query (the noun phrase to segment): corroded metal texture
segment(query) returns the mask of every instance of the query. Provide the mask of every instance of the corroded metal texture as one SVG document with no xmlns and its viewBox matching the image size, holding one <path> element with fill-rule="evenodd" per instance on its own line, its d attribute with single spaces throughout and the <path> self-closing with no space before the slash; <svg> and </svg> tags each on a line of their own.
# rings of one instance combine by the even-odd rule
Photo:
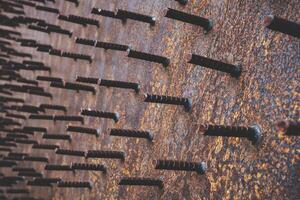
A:
<svg viewBox="0 0 300 200">
<path fill-rule="evenodd" d="M 58 144 L 64 149 L 83 150 L 113 150 L 126 152 L 125 161 L 101 159 L 88 159 L 59 155 L 51 151 L 35 151 L 25 145 L 18 147 L 20 151 L 38 156 L 48 156 L 50 164 L 69 164 L 73 162 L 89 162 L 97 164 L 105 164 L 108 173 L 83 171 L 75 172 L 62 172 L 44 171 L 44 164 L 23 162 L 43 172 L 46 177 L 59 178 L 68 181 L 90 181 L 93 185 L 92 189 L 41 188 L 31 187 L 34 196 L 49 199 L 212 199 L 300 199 L 300 193 L 300 143 L 297 137 L 281 137 L 276 131 L 275 124 L 278 119 L 299 119 L 300 99 L 300 41 L 296 38 L 266 29 L 263 24 L 263 17 L 268 14 L 273 14 L 299 23 L 299 2 L 295 0 L 287 1 L 282 0 L 252 1 L 189 0 L 187 5 L 183 6 L 172 0 L 108 0 L 80 1 L 78 8 L 68 1 L 58 1 L 48 6 L 57 8 L 65 15 L 71 14 L 98 19 L 101 27 L 91 26 L 86 27 L 58 20 L 56 14 L 46 13 L 26 6 L 26 15 L 40 18 L 69 30 L 73 30 L 73 38 L 55 33 L 50 35 L 21 27 L 17 28 L 24 38 L 30 38 L 62 50 L 91 55 L 94 60 L 92 64 L 86 61 L 76 61 L 66 58 L 55 57 L 26 47 L 17 47 L 34 55 L 33 60 L 42 61 L 52 69 L 51 76 L 60 77 L 67 81 L 75 81 L 77 76 L 87 76 L 124 81 L 139 82 L 142 87 L 139 95 L 133 91 L 114 88 L 98 87 L 96 93 L 69 91 L 50 87 L 48 82 L 39 83 L 54 95 L 52 100 L 43 97 L 23 95 L 30 104 L 37 105 L 44 103 L 49 103 L 65 105 L 70 115 L 79 115 L 82 109 L 90 108 L 98 110 L 121 113 L 118 124 L 111 120 L 85 117 L 85 126 L 100 129 L 100 136 L 71 133 L 73 142 L 63 141 L 50 143 Z M 250 126 L 254 124 L 260 125 L 263 131 L 263 142 L 259 145 L 252 145 L 249 140 L 218 137 L 204 137 L 198 129 L 202 123 Z M 90 39 L 127 45 L 136 50 L 164 56 L 170 58 L 171 62 L 168 67 L 127 57 L 127 52 L 100 49 L 75 43 L 75 37 Z M 241 64 L 243 68 L 242 75 L 237 79 L 222 73 L 188 63 L 192 53 L 233 64 Z M 203 176 L 193 172 L 165 171 L 155 170 L 155 159 L 171 159 L 197 162 L 206 161 L 208 170 Z M 116 19 L 90 14 L 93 7 L 111 10 L 124 9 L 156 17 L 156 26 L 130 20 L 124 23 Z M 212 19 L 215 27 L 206 34 L 201 27 L 177 21 L 164 17 L 168 7 Z M 143 93 L 157 94 L 192 98 L 193 103 L 192 112 L 185 112 L 183 107 L 159 104 L 150 104 L 143 102 Z M 163 191 L 155 187 L 131 187 L 118 185 L 121 178 L 135 176 L 160 178 L 165 182 Z M 109 135 L 111 128 L 147 130 L 155 136 L 152 142 L 142 139 L 115 137 Z M 74 123 L 32 120 L 26 120 L 25 125 L 47 127 L 49 133 L 66 134 L 67 125 L 81 125 Z M 47 72 L 22 72 L 29 78 L 35 79 L 36 75 L 48 75 Z M 47 110 L 47 114 L 62 114 L 62 112 Z M 39 141 L 43 141 L 42 137 L 36 134 Z"/>
</svg>

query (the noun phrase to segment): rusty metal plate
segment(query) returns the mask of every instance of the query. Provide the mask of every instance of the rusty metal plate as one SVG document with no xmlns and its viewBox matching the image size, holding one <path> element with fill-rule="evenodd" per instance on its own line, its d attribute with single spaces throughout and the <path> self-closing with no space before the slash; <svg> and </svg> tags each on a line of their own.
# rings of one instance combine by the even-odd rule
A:
<svg viewBox="0 0 300 200">
<path fill-rule="evenodd" d="M 101 159 L 88 159 L 59 155 L 51 151 L 34 151 L 27 145 L 20 145 L 18 150 L 38 156 L 47 156 L 50 163 L 67 164 L 74 162 L 87 162 L 103 164 L 107 167 L 107 173 L 85 171 L 73 173 L 44 171 L 44 164 L 24 162 L 24 166 L 34 167 L 39 171 L 43 171 L 45 177 L 59 177 L 65 180 L 76 181 L 90 181 L 93 185 L 92 190 L 85 189 L 41 188 L 31 187 L 32 196 L 48 199 L 229 199 L 299 199 L 300 147 L 299 139 L 295 137 L 280 137 L 275 128 L 276 121 L 280 119 L 299 119 L 300 97 L 300 39 L 266 29 L 263 24 L 263 17 L 271 13 L 299 23 L 299 4 L 296 0 L 286 1 L 249 1 L 189 0 L 185 7 L 175 1 L 109 0 L 80 1 L 78 8 L 68 1 L 59 1 L 46 5 L 57 8 L 65 15 L 71 14 L 100 20 L 100 27 L 90 26 L 85 27 L 56 19 L 58 15 L 35 10 L 31 7 L 25 7 L 26 16 L 36 17 L 74 32 L 72 38 L 59 34 L 49 34 L 27 29 L 23 26 L 16 29 L 22 33 L 22 37 L 36 40 L 62 50 L 91 55 L 94 63 L 51 56 L 26 47 L 15 46 L 21 51 L 25 51 L 34 55 L 33 60 L 41 61 L 52 68 L 51 76 L 60 77 L 67 81 L 75 82 L 76 76 L 88 76 L 125 81 L 138 82 L 143 86 L 139 94 L 129 90 L 96 86 L 97 91 L 95 95 L 85 92 L 70 91 L 49 87 L 49 83 L 41 82 L 40 85 L 53 94 L 53 99 L 35 96 L 21 95 L 30 104 L 37 105 L 44 103 L 66 105 L 69 115 L 79 115 L 82 109 L 89 108 L 120 113 L 120 121 L 116 123 L 110 120 L 85 117 L 85 126 L 100 129 L 100 135 L 96 140 L 95 136 L 72 134 L 72 142 L 50 142 L 54 144 L 59 144 L 61 148 L 86 151 L 91 150 L 110 150 L 123 151 L 127 154 L 124 161 Z M 254 147 L 247 139 L 215 137 L 204 137 L 199 131 L 199 125 L 205 123 L 249 126 L 255 124 L 260 125 L 263 131 L 263 144 Z M 127 52 L 112 51 L 74 43 L 77 37 L 128 45 L 133 49 L 170 58 L 171 62 L 167 69 L 157 64 L 127 57 Z M 188 63 L 192 53 L 229 63 L 243 65 L 243 71 L 241 77 L 237 79 L 223 73 Z M 159 159 L 168 159 L 194 161 L 206 161 L 208 169 L 204 175 L 199 175 L 193 172 L 167 171 L 156 170 L 153 161 Z M 155 26 L 130 20 L 124 23 L 116 19 L 90 14 L 93 7 L 114 11 L 122 9 L 157 17 Z M 212 19 L 215 26 L 206 34 L 201 27 L 177 21 L 164 17 L 168 7 Z M 143 102 L 143 93 L 166 95 L 192 98 L 193 103 L 192 112 L 188 113 L 180 106 L 157 104 L 150 104 Z M 127 187 L 117 185 L 123 176 L 135 176 L 161 178 L 164 183 L 163 191 L 153 187 Z M 148 130 L 155 136 L 152 143 L 142 139 L 137 139 L 109 136 L 110 128 L 119 128 Z M 49 133 L 66 133 L 67 124 L 80 125 L 78 123 L 26 120 L 24 125 L 46 127 Z M 22 72 L 27 78 L 34 79 L 38 75 L 48 75 L 48 72 Z M 47 110 L 47 114 L 61 114 L 61 112 Z M 35 134 L 38 140 L 43 141 L 41 135 Z"/>
</svg>

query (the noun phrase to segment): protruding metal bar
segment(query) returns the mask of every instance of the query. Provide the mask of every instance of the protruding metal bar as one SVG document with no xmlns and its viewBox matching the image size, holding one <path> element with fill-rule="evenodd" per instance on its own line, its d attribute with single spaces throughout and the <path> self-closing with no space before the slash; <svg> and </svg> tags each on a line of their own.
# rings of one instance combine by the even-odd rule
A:
<svg viewBox="0 0 300 200">
<path fill-rule="evenodd" d="M 1 160 L 0 161 L 0 167 L 4 168 L 2 167 L 8 167 L 9 168 L 15 166 L 17 166 L 17 163 L 15 161 Z"/>
<path fill-rule="evenodd" d="M 94 135 L 97 137 L 99 137 L 99 130 L 97 129 L 89 128 L 85 127 L 73 126 L 68 126 L 67 129 L 68 132 L 72 132 L 83 133 Z"/>
<path fill-rule="evenodd" d="M 70 142 L 72 141 L 70 140 L 72 140 L 70 135 L 64 134 L 44 134 L 42 138 L 44 139 L 59 140 L 66 140 Z"/>
<path fill-rule="evenodd" d="M 48 144 L 34 144 L 32 147 L 32 149 L 37 149 L 50 150 L 54 150 L 59 148 L 59 146 L 58 145 Z"/>
<path fill-rule="evenodd" d="M 62 111 L 66 113 L 67 111 L 66 107 L 61 105 L 49 104 L 40 104 L 40 105 L 39 107 L 44 110 L 48 109 L 51 110 L 57 110 Z"/>
<path fill-rule="evenodd" d="M 75 4 L 77 8 L 79 5 L 79 0 L 64 0 Z"/>
<path fill-rule="evenodd" d="M 7 134 L 6 137 L 17 138 L 21 138 L 28 139 L 29 137 L 27 135 L 21 134 L 9 133 L 11 134 Z"/>
<path fill-rule="evenodd" d="M 106 173 L 107 170 L 105 166 L 100 164 L 96 164 L 80 163 L 72 163 L 72 165 L 71 165 L 73 170 L 82 170 L 97 171 L 103 171 L 101 172 Z"/>
<path fill-rule="evenodd" d="M 45 66 L 43 62 L 37 61 L 28 60 L 24 60 L 22 63 L 26 65 L 31 65 L 40 66 L 44 67 Z"/>
<path fill-rule="evenodd" d="M 22 157 L 28 156 L 28 154 L 26 153 L 10 152 L 8 155 L 9 156 Z"/>
<path fill-rule="evenodd" d="M 43 157 L 33 156 L 27 156 L 23 158 L 25 159 L 23 160 L 28 161 L 39 162 L 43 162 L 48 163 L 49 161 L 47 157 Z"/>
<path fill-rule="evenodd" d="M 35 30 L 40 32 L 49 33 L 47 34 L 51 33 L 46 29 L 42 27 L 34 25 L 28 25 L 28 29 Z"/>
<path fill-rule="evenodd" d="M 168 104 L 179 105 L 183 105 L 186 111 L 189 112 L 191 111 L 192 107 L 192 103 L 191 99 L 178 97 L 166 96 L 157 95 L 149 94 L 145 94 L 145 100 L 143 101 L 148 102 L 155 103 Z"/>
<path fill-rule="evenodd" d="M 55 115 L 54 117 L 54 121 L 78 121 L 82 123 L 83 125 L 84 123 L 84 118 L 82 116 L 78 116 L 64 115 Z"/>
<path fill-rule="evenodd" d="M 43 174 L 38 172 L 31 172 L 21 171 L 23 172 L 19 172 L 18 175 L 18 176 L 29 177 L 43 177 Z"/>
<path fill-rule="evenodd" d="M 216 136 L 231 137 L 246 138 L 251 141 L 253 145 L 257 144 L 261 141 L 262 137 L 262 132 L 260 126 L 256 125 L 250 126 L 252 127 L 234 126 L 216 125 L 204 124 L 206 125 L 201 125 L 199 130 L 205 135 L 208 136 Z"/>
<path fill-rule="evenodd" d="M 23 172 L 21 171 L 25 172 L 23 171 L 30 172 L 35 172 L 35 169 L 34 168 L 24 167 L 15 167 L 11 170 L 17 172 Z"/>
<path fill-rule="evenodd" d="M 131 89 L 135 90 L 136 93 L 139 93 L 140 89 L 140 84 L 131 82 L 119 81 L 114 80 L 100 79 L 100 81 L 99 85 L 101 86 L 114 87 L 127 89 Z"/>
<path fill-rule="evenodd" d="M 116 14 L 115 12 L 102 9 L 98 8 L 93 8 L 91 12 L 93 14 L 104 16 L 106 17 L 117 18 Z"/>
<path fill-rule="evenodd" d="M 32 132 L 42 132 L 47 133 L 47 129 L 43 127 L 35 127 L 29 126 L 25 126 L 24 125 L 23 130 L 29 132 L 27 131 Z"/>
<path fill-rule="evenodd" d="M 74 59 L 75 61 L 80 60 L 86 60 L 90 62 L 88 63 L 92 63 L 93 60 L 91 56 L 82 54 L 78 54 L 69 52 L 62 52 L 61 56 L 64 57 L 66 57 Z"/>
<path fill-rule="evenodd" d="M 283 133 L 288 136 L 300 136 L 300 122 L 295 120 L 294 121 L 290 120 L 282 120 L 277 123 L 277 129 L 278 131 Z"/>
<path fill-rule="evenodd" d="M 85 188 L 92 189 L 92 184 L 89 182 L 71 182 L 61 181 L 58 183 L 58 187 L 71 188 Z"/>
<path fill-rule="evenodd" d="M 11 152 L 12 150 L 10 148 L 0 147 L 0 152 Z"/>
<path fill-rule="evenodd" d="M 26 120 L 28 118 L 24 115 L 17 114 L 11 113 L 6 113 L 6 117 L 8 117 L 13 118 Z"/>
<path fill-rule="evenodd" d="M 195 171 L 200 174 L 204 174 L 207 168 L 206 164 L 203 162 L 189 162 L 185 161 L 167 160 L 157 160 L 156 163 L 155 169 L 164 170 L 172 170 L 191 171 Z"/>
<path fill-rule="evenodd" d="M 65 88 L 68 89 L 70 89 L 78 91 L 82 90 L 84 91 L 93 92 L 91 93 L 96 94 L 96 89 L 92 86 L 85 85 L 81 84 L 75 83 L 66 82 L 65 84 Z"/>
<path fill-rule="evenodd" d="M 163 181 L 159 179 L 150 178 L 138 177 L 123 177 L 119 183 L 119 185 L 139 186 L 156 186 L 160 188 L 161 189 L 163 189 Z"/>
<path fill-rule="evenodd" d="M 24 156 L 6 156 L 2 159 L 5 160 L 16 161 L 20 161 L 24 160 Z"/>
<path fill-rule="evenodd" d="M 76 81 L 79 82 L 93 84 L 99 84 L 97 83 L 101 80 L 98 78 L 86 77 L 78 76 L 77 75 Z"/>
<path fill-rule="evenodd" d="M 42 120 L 50 120 L 50 121 L 54 120 L 54 116 L 52 115 L 39 115 L 31 114 L 29 117 L 29 119 Z"/>
<path fill-rule="evenodd" d="M 34 113 L 36 114 L 40 112 L 43 112 L 43 110 L 42 110 L 38 107 L 36 106 L 23 104 L 22 106 L 15 106 L 16 110 L 20 112 Z"/>
<path fill-rule="evenodd" d="M 133 12 L 120 9 L 118 9 L 116 16 L 116 18 L 121 19 L 124 21 L 127 21 L 125 20 L 130 19 L 142 22 L 148 23 L 152 26 L 154 26 L 156 21 L 155 17 L 145 15 Z"/>
<path fill-rule="evenodd" d="M 104 48 L 106 50 L 110 49 L 111 50 L 126 51 L 128 51 L 129 47 L 128 45 L 123 45 L 114 43 L 110 43 L 106 42 L 96 41 L 96 43 L 95 47 L 102 48 Z"/>
<path fill-rule="evenodd" d="M 204 18 L 199 16 L 193 15 L 169 8 L 168 9 L 168 10 L 165 16 L 165 17 L 177 20 L 188 23 L 196 25 L 203 27 L 206 31 L 210 31 L 212 29 L 213 25 L 212 21 L 209 19 Z"/>
<path fill-rule="evenodd" d="M 27 189 L 23 189 L 19 188 L 21 189 L 15 188 L 17 189 L 12 188 L 8 188 L 7 190 L 6 188 L 6 193 L 9 194 L 29 194 L 29 190 Z"/>
<path fill-rule="evenodd" d="M 36 8 L 38 10 L 44 11 L 52 13 L 59 14 L 59 10 L 55 8 L 48 7 L 44 6 L 41 6 L 37 5 Z"/>
<path fill-rule="evenodd" d="M 35 140 L 23 139 L 16 139 L 15 141 L 16 143 L 25 144 L 36 144 L 39 143 Z"/>
<path fill-rule="evenodd" d="M 5 176 L 4 178 L 3 176 L 1 180 L 4 181 L 13 182 L 17 183 L 20 182 L 24 182 L 25 179 L 23 177 L 15 176 Z"/>
<path fill-rule="evenodd" d="M 163 65 L 165 67 L 166 67 L 170 64 L 170 60 L 167 58 L 162 56 L 154 55 L 147 53 L 137 51 L 133 50 L 130 49 L 129 52 L 128 57 L 139 59 L 152 62 L 159 63 Z"/>
<path fill-rule="evenodd" d="M 85 157 L 85 152 L 83 151 L 72 150 L 64 149 L 57 149 L 56 152 L 56 154 L 64 155 L 75 156 L 81 157 Z"/>
<path fill-rule="evenodd" d="M 300 38 L 300 24 L 290 21 L 281 18 L 273 15 L 267 15 L 269 16 L 265 16 L 264 21 L 265 26 L 270 29 L 276 31 L 290 35 L 295 37 Z"/>
<path fill-rule="evenodd" d="M 73 32 L 69 30 L 55 27 L 49 26 L 47 27 L 47 31 L 48 31 L 52 33 L 57 33 L 65 35 L 67 35 L 71 38 L 73 34 Z"/>
<path fill-rule="evenodd" d="M 24 103 L 25 102 L 24 99 L 20 98 L 8 97 L 0 96 L 0 101 L 5 102 L 11 102 L 20 103 Z"/>
<path fill-rule="evenodd" d="M 93 40 L 91 40 L 83 38 L 77 38 L 77 36 L 75 41 L 77 44 L 81 44 L 91 46 L 95 46 L 97 41 Z"/>
<path fill-rule="evenodd" d="M 69 15 L 69 19 L 71 22 L 78 23 L 83 25 L 87 25 L 88 24 L 96 26 L 98 29 L 100 26 L 100 24 L 98 20 L 84 17 L 73 15 Z"/>
<path fill-rule="evenodd" d="M 57 165 L 49 164 L 45 166 L 45 170 L 52 171 L 74 171 L 70 165 Z"/>
<path fill-rule="evenodd" d="M 89 150 L 87 153 L 86 158 L 102 158 L 115 159 L 119 159 L 123 161 L 125 160 L 125 153 L 122 151 L 109 151 L 93 150 Z"/>
<path fill-rule="evenodd" d="M 153 139 L 153 137 L 151 133 L 147 131 L 140 131 L 124 129 L 111 129 L 110 134 L 112 136 L 130 137 L 139 138 L 144 138 L 149 140 L 150 141 L 154 140 Z"/>
<path fill-rule="evenodd" d="M 52 55 L 61 57 L 62 55 L 62 51 L 57 49 L 51 49 L 49 53 L 49 55 Z"/>
<path fill-rule="evenodd" d="M 53 97 L 51 93 L 47 92 L 33 91 L 29 91 L 29 94 L 41 96 L 51 98 L 52 100 Z"/>
<path fill-rule="evenodd" d="M 61 88 L 62 89 L 66 89 L 64 82 L 51 82 L 50 85 L 50 87 Z"/>
<path fill-rule="evenodd" d="M 198 65 L 215 70 L 227 73 L 231 75 L 233 77 L 237 78 L 241 75 L 242 69 L 242 67 L 238 65 L 235 65 L 224 63 L 220 61 L 214 60 L 201 56 L 193 54 L 192 55 L 191 60 L 188 62 L 197 65 Z"/>
<path fill-rule="evenodd" d="M 118 122 L 120 118 L 119 114 L 117 112 L 111 113 L 113 112 L 106 112 L 94 110 L 88 109 L 84 109 L 81 111 L 81 115 L 93 117 L 104 118 L 112 119 L 116 122 Z"/>
<path fill-rule="evenodd" d="M 98 29 L 100 26 L 100 25 L 99 21 L 94 19 L 88 18 L 83 17 L 74 15 L 69 15 L 67 18 L 66 16 L 62 17 L 61 16 L 60 14 L 59 19 L 74 23 L 79 24 L 84 26 L 91 25 L 95 25 Z"/>
<path fill-rule="evenodd" d="M 37 86 L 38 84 L 38 82 L 34 80 L 30 80 L 25 78 L 19 78 L 18 77 L 17 82 L 25 83 Z"/>
<path fill-rule="evenodd" d="M 57 184 L 57 183 L 62 180 L 59 178 L 36 178 L 32 181 L 28 181 L 27 184 L 28 185 L 32 186 L 47 187 L 52 187 L 53 184 Z"/>
<path fill-rule="evenodd" d="M 6 142 L 0 141 L 0 146 L 9 147 L 17 147 L 17 144 L 14 142 Z"/>
</svg>

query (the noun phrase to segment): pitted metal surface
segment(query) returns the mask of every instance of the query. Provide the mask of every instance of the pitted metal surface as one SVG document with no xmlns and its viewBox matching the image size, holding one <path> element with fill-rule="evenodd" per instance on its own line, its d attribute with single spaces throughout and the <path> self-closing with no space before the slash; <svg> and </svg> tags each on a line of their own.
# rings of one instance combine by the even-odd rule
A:
<svg viewBox="0 0 300 200">
<path fill-rule="evenodd" d="M 59 144 L 61 148 L 84 151 L 91 150 L 112 150 L 125 152 L 125 160 L 89 159 L 55 154 L 54 151 L 35 151 L 25 145 L 19 145 L 18 150 L 37 156 L 47 156 L 51 164 L 91 163 L 106 165 L 107 173 L 92 171 L 60 172 L 44 171 L 44 164 L 23 162 L 24 164 L 43 172 L 45 177 L 60 178 L 66 181 L 91 181 L 93 189 L 39 188 L 31 187 L 34 196 L 49 199 L 194 199 L 298 199 L 300 195 L 299 179 L 300 167 L 300 143 L 297 137 L 281 137 L 275 128 L 276 120 L 290 118 L 299 120 L 300 97 L 300 41 L 296 38 L 266 29 L 263 24 L 263 17 L 268 14 L 273 14 L 299 23 L 299 4 L 296 0 L 286 1 L 249 1 L 189 0 L 185 7 L 172 0 L 163 1 L 139 0 L 109 0 L 80 1 L 78 8 L 68 1 L 59 1 L 46 5 L 57 8 L 65 15 L 71 14 L 100 20 L 100 27 L 90 26 L 84 27 L 80 25 L 58 20 L 57 15 L 36 10 L 30 7 L 25 8 L 26 15 L 43 19 L 50 23 L 59 25 L 74 32 L 72 38 L 59 34 L 47 34 L 23 28 L 17 28 L 24 38 L 29 38 L 65 51 L 85 54 L 93 56 L 93 63 L 52 56 L 26 47 L 17 47 L 21 51 L 25 51 L 34 55 L 33 60 L 41 61 L 52 68 L 51 76 L 60 77 L 67 81 L 75 82 L 77 76 L 86 76 L 123 81 L 137 82 L 141 84 L 141 90 L 138 95 L 132 90 L 94 86 L 97 94 L 82 91 L 78 92 L 49 87 L 49 83 L 43 81 L 38 84 L 53 94 L 53 99 L 19 94 L 34 106 L 44 103 L 66 105 L 68 115 L 79 115 L 82 109 L 92 109 L 120 113 L 120 120 L 116 123 L 112 120 L 89 117 L 84 117 L 84 126 L 99 129 L 99 138 L 92 135 L 72 133 L 72 142 L 64 141 L 52 141 L 47 143 Z M 246 139 L 203 136 L 199 130 L 201 123 L 249 126 L 258 124 L 263 132 L 263 140 L 261 144 L 253 145 Z M 159 64 L 126 57 L 128 52 L 107 50 L 75 43 L 76 37 L 127 45 L 132 49 L 170 58 L 170 65 L 166 68 Z M 239 78 L 234 78 L 227 74 L 188 63 L 193 53 L 232 64 L 241 64 L 243 72 Z M 207 163 L 207 171 L 203 176 L 194 172 L 168 171 L 155 170 L 154 159 L 173 159 Z M 122 9 L 156 17 L 155 26 L 131 20 L 123 24 L 121 20 L 90 14 L 93 7 L 114 11 Z M 164 17 L 169 7 L 213 20 L 213 29 L 206 33 L 203 28 Z M 191 112 L 186 112 L 182 106 L 155 104 L 143 102 L 145 93 L 191 98 L 193 104 Z M 160 178 L 164 181 L 164 190 L 154 187 L 131 187 L 118 185 L 121 177 L 135 177 L 133 176 Z M 68 125 L 81 125 L 76 122 L 26 120 L 25 125 L 47 127 L 48 133 L 65 134 Z M 111 128 L 142 130 L 149 130 L 154 137 L 152 143 L 144 139 L 117 137 L 109 136 Z M 46 72 L 21 72 L 27 77 L 33 79 L 38 75 L 50 75 Z M 63 112 L 47 110 L 46 114 L 63 114 Z M 43 141 L 41 134 L 35 133 L 37 140 Z"/>
</svg>

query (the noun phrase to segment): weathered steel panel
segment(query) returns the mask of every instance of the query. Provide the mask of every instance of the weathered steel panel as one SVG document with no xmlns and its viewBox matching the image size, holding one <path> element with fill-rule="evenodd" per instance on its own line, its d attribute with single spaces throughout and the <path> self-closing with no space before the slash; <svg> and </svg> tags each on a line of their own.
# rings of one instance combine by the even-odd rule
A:
<svg viewBox="0 0 300 200">
<path fill-rule="evenodd" d="M 73 31 L 73 37 L 57 34 L 48 34 L 28 29 L 24 26 L 15 29 L 22 32 L 22 37 L 36 40 L 62 50 L 91 55 L 93 59 L 93 63 L 52 56 L 27 47 L 14 46 L 21 51 L 25 51 L 34 55 L 33 60 L 41 61 L 52 68 L 51 76 L 60 77 L 67 81 L 75 82 L 77 76 L 88 76 L 125 81 L 138 82 L 142 85 L 140 94 L 130 90 L 95 86 L 97 90 L 95 95 L 88 92 L 78 92 L 49 87 L 47 81 L 38 83 L 54 95 L 52 99 L 24 94 L 17 95 L 25 98 L 27 103 L 37 105 L 44 103 L 66 105 L 69 115 L 80 115 L 81 109 L 89 108 L 120 113 L 120 120 L 117 124 L 112 120 L 85 117 L 85 126 L 101 130 L 98 138 L 91 135 L 72 133 L 72 142 L 51 141 L 46 143 L 59 144 L 61 148 L 77 150 L 111 150 L 122 151 L 126 153 L 125 161 L 101 159 L 86 159 L 78 157 L 58 155 L 51 151 L 33 151 L 29 145 L 19 145 L 18 150 L 38 156 L 47 156 L 52 164 L 69 164 L 73 162 L 87 162 L 103 164 L 107 167 L 107 173 L 84 171 L 74 173 L 44 171 L 44 164 L 23 162 L 25 166 L 35 167 L 47 177 L 59 177 L 65 180 L 82 181 L 90 181 L 93 185 L 92 190 L 84 189 L 42 188 L 30 187 L 33 196 L 48 199 L 214 199 L 299 199 L 300 147 L 299 139 L 295 137 L 281 137 L 275 128 L 275 123 L 280 119 L 299 119 L 300 97 L 300 44 L 298 38 L 279 33 L 265 28 L 263 21 L 264 16 L 271 14 L 299 23 L 299 4 L 296 0 L 286 1 L 251 1 L 189 0 L 187 6 L 182 6 L 177 1 L 109 0 L 80 1 L 78 8 L 68 1 L 59 1 L 46 5 L 57 8 L 65 15 L 71 14 L 100 20 L 100 28 L 88 25 L 87 27 L 59 20 L 55 14 L 38 11 L 31 7 L 25 7 L 26 16 L 36 17 Z M 204 123 L 248 126 L 259 123 L 263 131 L 263 144 L 255 146 L 247 139 L 215 137 L 204 137 L 199 130 L 199 125 Z M 170 58 L 171 64 L 165 69 L 162 65 L 126 57 L 127 52 L 100 49 L 75 43 L 75 37 L 128 45 L 133 49 Z M 208 169 L 204 175 L 199 175 L 194 172 L 166 171 L 155 170 L 154 160 L 158 159 L 169 159 L 193 161 L 206 161 Z M 242 65 L 243 69 L 242 75 L 237 79 L 223 73 L 188 63 L 192 53 L 228 63 Z M 121 9 L 132 11 L 156 17 L 156 26 L 130 20 L 124 23 L 116 19 L 90 14 L 93 7 L 114 11 Z M 168 7 L 212 19 L 215 26 L 206 34 L 201 27 L 177 21 L 164 17 Z M 143 103 L 143 93 L 166 95 L 192 98 L 193 103 L 192 112 L 185 112 L 182 106 Z M 163 192 L 155 187 L 129 187 L 117 185 L 123 176 L 135 176 L 161 178 L 164 182 Z M 111 128 L 148 130 L 155 136 L 152 144 L 148 140 L 108 136 Z M 67 124 L 80 125 L 75 123 L 33 120 L 27 119 L 23 125 L 47 127 L 49 133 L 66 133 Z M 26 78 L 35 79 L 37 75 L 50 75 L 46 72 L 21 72 Z M 47 110 L 46 114 L 63 114 L 63 112 Z M 36 134 L 38 141 L 43 142 L 41 134 Z M 8 174 L 10 170 L 0 170 Z"/>
</svg>

